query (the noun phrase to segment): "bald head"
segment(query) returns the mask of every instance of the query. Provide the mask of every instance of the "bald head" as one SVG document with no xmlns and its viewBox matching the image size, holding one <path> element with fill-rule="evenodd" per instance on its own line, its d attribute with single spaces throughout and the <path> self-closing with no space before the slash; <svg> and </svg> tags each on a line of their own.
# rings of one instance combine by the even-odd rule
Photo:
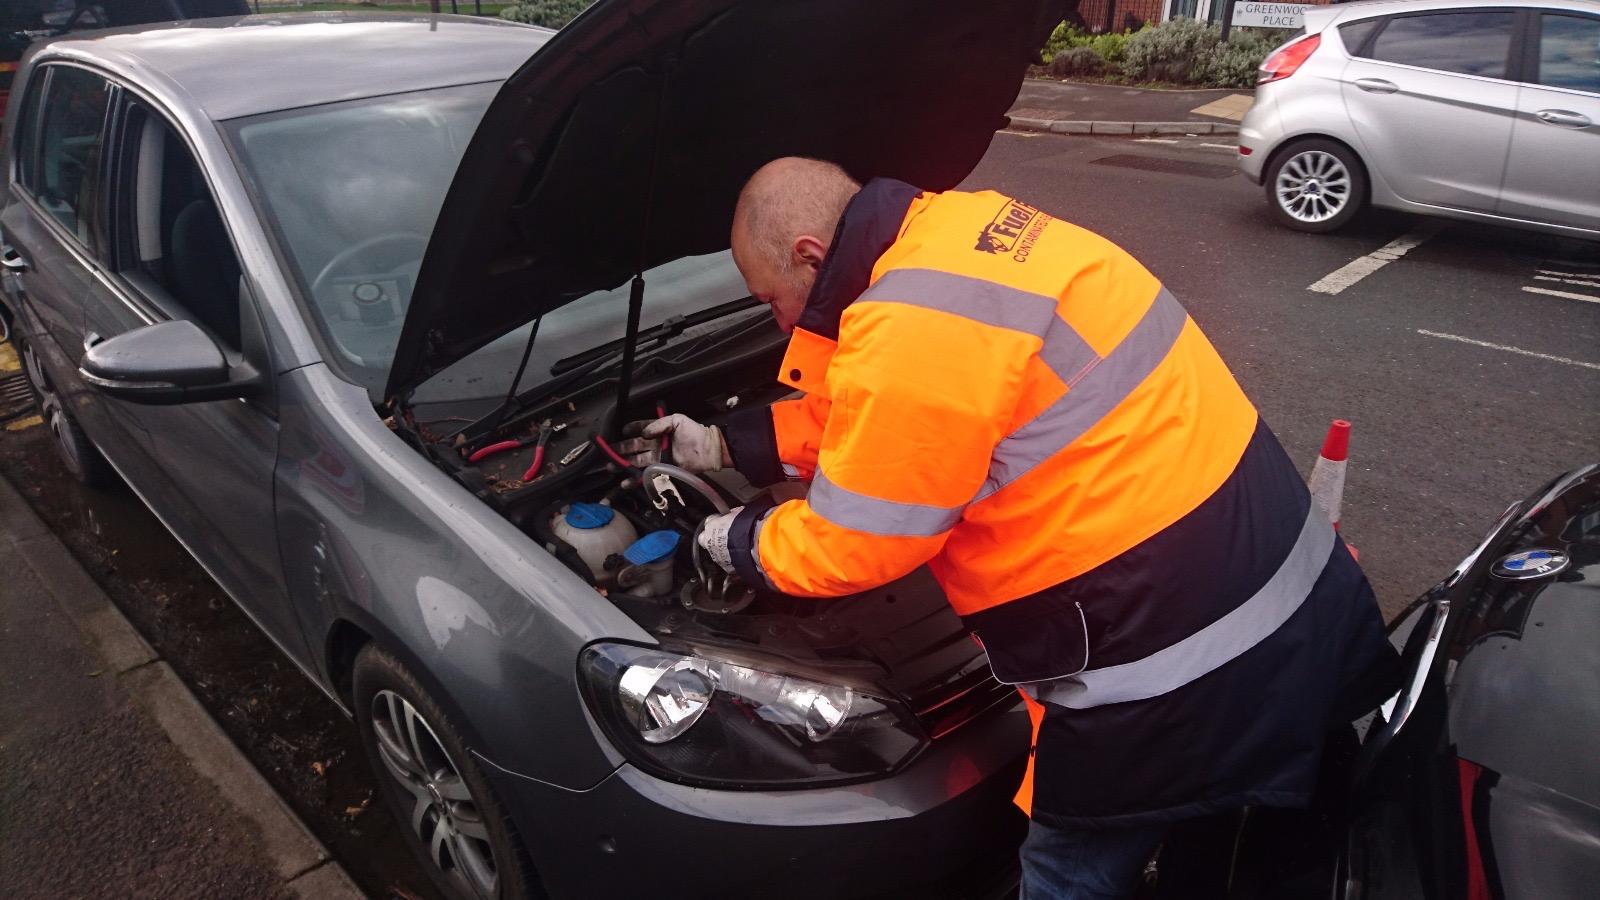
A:
<svg viewBox="0 0 1600 900">
<path fill-rule="evenodd" d="M 784 157 L 765 164 L 748 180 L 737 201 L 731 238 L 734 259 L 753 296 L 771 305 L 780 326 L 787 332 L 801 313 L 818 269 L 826 255 L 841 214 L 861 186 L 834 163 L 799 157 Z"/>
</svg>

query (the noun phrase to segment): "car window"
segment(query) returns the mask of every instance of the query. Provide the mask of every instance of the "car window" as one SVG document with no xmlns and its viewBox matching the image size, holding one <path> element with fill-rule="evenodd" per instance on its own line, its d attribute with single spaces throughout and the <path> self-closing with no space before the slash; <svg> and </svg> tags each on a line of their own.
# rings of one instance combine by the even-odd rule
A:
<svg viewBox="0 0 1600 900">
<path fill-rule="evenodd" d="M 1353 54 L 1359 53 L 1370 36 L 1384 20 L 1375 18 L 1339 25 L 1340 36 L 1347 51 Z"/>
<path fill-rule="evenodd" d="M 1600 18 L 1584 17 L 1545 13 L 1541 15 L 1541 35 L 1539 45 L 1539 63 L 1537 83 L 1548 86 L 1600 93 Z"/>
<path fill-rule="evenodd" d="M 132 240 L 118 242 L 133 249 L 132 258 L 121 267 L 125 273 L 136 272 L 135 286 L 157 304 L 202 324 L 232 349 L 239 350 L 241 305 L 246 300 L 240 284 L 241 267 L 218 209 L 195 158 L 177 132 L 164 119 L 136 106 L 129 112 L 132 125 L 127 133 L 131 156 L 118 182 L 127 189 L 118 209 Z"/>
<path fill-rule="evenodd" d="M 109 97 L 109 87 L 105 79 L 80 68 L 60 66 L 51 68 L 52 74 L 40 113 L 40 135 L 37 170 L 25 185 L 56 220 L 87 244 L 99 192 L 102 128 Z"/>
<path fill-rule="evenodd" d="M 39 69 L 30 76 L 19 119 L 13 135 L 12 152 L 17 168 L 17 178 L 20 183 L 31 190 L 37 185 L 38 122 L 41 97 L 46 83 L 47 70 Z"/>
<path fill-rule="evenodd" d="M 1444 13 L 1397 17 L 1389 20 L 1365 55 L 1373 59 L 1448 72 L 1495 78 L 1505 78 L 1508 54 L 1515 21 L 1515 12 L 1450 12 Z"/>
</svg>

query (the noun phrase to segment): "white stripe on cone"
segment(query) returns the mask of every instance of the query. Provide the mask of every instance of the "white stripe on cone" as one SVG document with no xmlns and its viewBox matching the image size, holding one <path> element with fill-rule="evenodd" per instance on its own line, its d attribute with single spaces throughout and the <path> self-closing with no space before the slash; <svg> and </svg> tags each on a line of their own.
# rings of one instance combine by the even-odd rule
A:
<svg viewBox="0 0 1600 900">
<path fill-rule="evenodd" d="M 1309 488 L 1314 503 L 1323 510 L 1335 528 L 1339 527 L 1342 510 L 1342 498 L 1346 475 L 1350 422 L 1334 419 L 1309 479 Z"/>
</svg>

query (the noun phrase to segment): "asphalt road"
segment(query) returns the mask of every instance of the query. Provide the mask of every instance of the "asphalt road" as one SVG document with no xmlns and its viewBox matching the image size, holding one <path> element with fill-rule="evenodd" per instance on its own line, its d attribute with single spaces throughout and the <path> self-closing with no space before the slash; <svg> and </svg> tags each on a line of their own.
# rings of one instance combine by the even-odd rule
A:
<svg viewBox="0 0 1600 900">
<path fill-rule="evenodd" d="M 1600 296 L 1600 290 L 1536 277 L 1545 271 L 1600 276 L 1600 246 L 1497 228 L 1374 212 L 1337 235 L 1305 235 L 1282 228 L 1270 220 L 1260 188 L 1232 170 L 1235 151 L 1225 138 L 1119 139 L 1001 133 L 964 188 L 996 188 L 1111 238 L 1139 258 L 1180 298 L 1215 344 L 1288 450 L 1308 472 L 1331 418 L 1349 418 L 1354 426 L 1342 525 L 1389 615 L 1449 572 L 1504 507 L 1568 468 L 1600 460 L 1600 304 L 1523 291 L 1527 286 Z M 1428 234 L 1440 229 L 1408 254 L 1335 295 L 1308 291 L 1308 285 L 1403 236 Z M 1568 360 L 1564 362 L 1462 342 L 1458 337 Z"/>
</svg>

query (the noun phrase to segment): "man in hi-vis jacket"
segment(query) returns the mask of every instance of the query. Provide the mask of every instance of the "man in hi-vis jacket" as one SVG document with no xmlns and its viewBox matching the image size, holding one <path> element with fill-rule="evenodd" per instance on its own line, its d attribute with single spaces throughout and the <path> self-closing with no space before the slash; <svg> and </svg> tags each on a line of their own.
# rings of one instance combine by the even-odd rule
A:
<svg viewBox="0 0 1600 900">
<path fill-rule="evenodd" d="M 1118 246 L 1026 203 L 991 192 L 930 192 L 887 178 L 859 185 L 832 163 L 787 157 L 760 168 L 740 195 L 732 233 L 733 256 L 751 291 L 792 335 L 778 378 L 803 396 L 734 415 L 721 429 L 674 415 L 650 423 L 624 448 L 645 463 L 666 434 L 676 463 L 702 472 L 732 465 L 758 486 L 788 478 L 810 481 L 806 498 L 708 518 L 697 538 L 713 558 L 747 582 L 797 596 L 832 597 L 879 586 L 926 563 L 988 655 L 995 677 L 1022 689 L 1034 724 L 1034 755 L 1017 800 L 1033 819 L 1022 853 L 1024 899 L 1117 896 L 1129 890 L 1170 822 L 1248 805 L 1295 806 L 1308 803 L 1326 732 L 1377 700 L 1393 658 L 1370 586 L 1275 438 L 1200 329 L 1155 277 Z"/>
</svg>

